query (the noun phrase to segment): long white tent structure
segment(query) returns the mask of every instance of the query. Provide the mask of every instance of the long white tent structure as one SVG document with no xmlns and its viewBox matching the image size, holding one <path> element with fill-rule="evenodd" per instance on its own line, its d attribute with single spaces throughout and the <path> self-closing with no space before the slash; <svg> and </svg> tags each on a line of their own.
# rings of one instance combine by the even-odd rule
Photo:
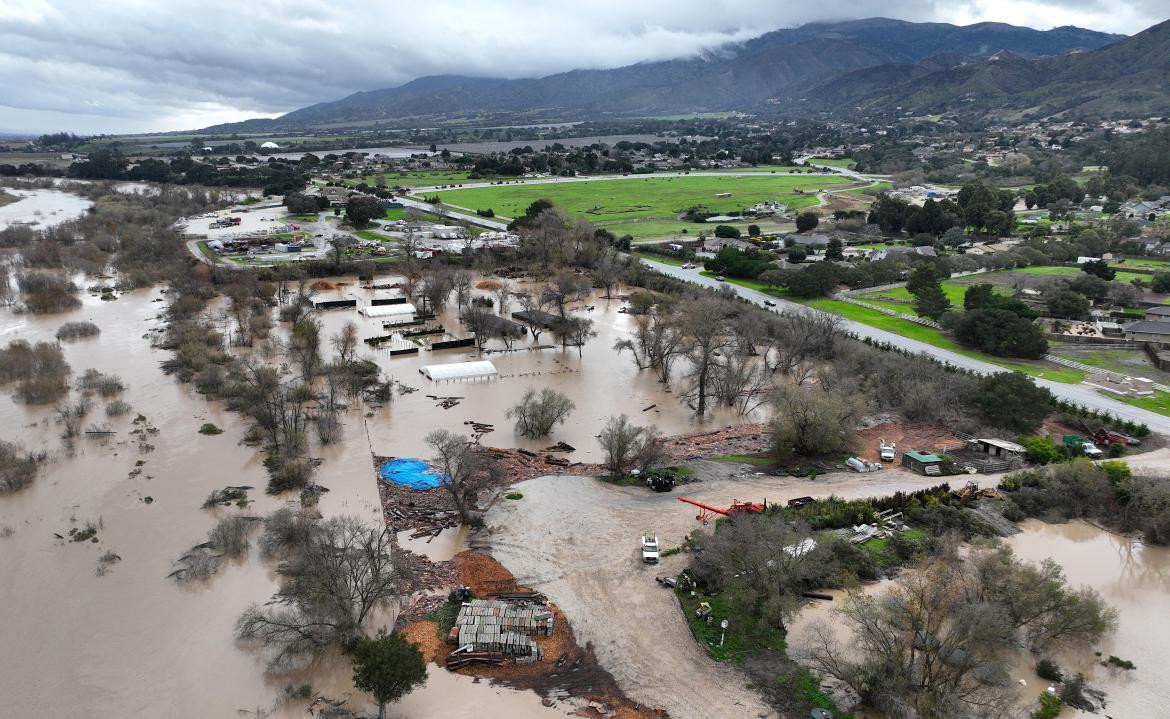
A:
<svg viewBox="0 0 1170 719">
<path fill-rule="evenodd" d="M 359 309 L 359 313 L 367 317 L 374 318 L 379 318 L 402 319 L 408 317 L 412 317 L 418 312 L 412 304 L 406 303 L 396 304 L 369 306 L 364 306 Z"/>
<path fill-rule="evenodd" d="M 471 361 L 466 362 L 432 365 L 425 366 L 419 369 L 419 372 L 434 381 L 481 378 L 482 377 L 494 377 L 499 373 L 491 361 Z"/>
</svg>

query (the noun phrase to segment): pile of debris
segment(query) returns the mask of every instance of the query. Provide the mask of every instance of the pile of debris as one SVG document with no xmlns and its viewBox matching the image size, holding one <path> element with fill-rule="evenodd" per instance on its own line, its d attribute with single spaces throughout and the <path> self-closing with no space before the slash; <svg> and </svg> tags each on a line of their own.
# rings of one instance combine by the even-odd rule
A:
<svg viewBox="0 0 1170 719">
<path fill-rule="evenodd" d="M 546 450 L 544 454 L 523 449 L 483 448 L 500 464 L 508 484 L 556 473 L 556 468 L 567 469 L 571 467 L 576 475 L 595 476 L 605 473 L 605 468 L 601 465 L 572 462 L 565 458 L 556 456 L 547 452 L 552 451 L 562 452 L 567 451 L 559 447 L 555 450 Z"/>
<path fill-rule="evenodd" d="M 503 656 L 513 657 L 520 664 L 543 660 L 543 652 L 531 637 L 536 636 L 552 636 L 555 625 L 553 613 L 545 606 L 502 600 L 473 599 L 462 604 L 448 640 L 459 647 L 447 657 L 448 668 L 475 663 L 503 663 Z"/>
<path fill-rule="evenodd" d="M 732 454 L 753 454 L 765 451 L 769 446 L 769 434 L 765 424 L 743 424 L 722 429 L 673 437 L 666 440 L 666 448 L 673 461 Z"/>
</svg>

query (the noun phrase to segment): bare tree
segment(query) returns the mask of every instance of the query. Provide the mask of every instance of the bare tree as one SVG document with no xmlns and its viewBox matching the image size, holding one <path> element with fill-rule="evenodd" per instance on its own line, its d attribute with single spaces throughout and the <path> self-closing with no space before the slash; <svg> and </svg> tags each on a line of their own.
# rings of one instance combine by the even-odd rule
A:
<svg viewBox="0 0 1170 719">
<path fill-rule="evenodd" d="M 457 307 L 461 309 L 465 307 L 469 304 L 471 296 L 471 291 L 475 276 L 473 273 L 465 269 L 457 269 L 452 274 L 451 281 L 452 287 L 456 294 L 456 301 Z"/>
<path fill-rule="evenodd" d="M 339 365 L 347 366 L 354 360 L 358 344 L 358 331 L 354 322 L 350 321 L 345 324 L 338 333 L 331 338 L 330 342 L 336 354 L 336 360 Z"/>
<path fill-rule="evenodd" d="M 553 296 L 546 290 L 540 290 L 535 293 L 525 292 L 518 295 L 522 310 L 528 313 L 525 323 L 533 336 L 534 342 L 538 342 L 540 336 L 546 328 L 540 320 L 540 315 L 548 311 L 553 305 Z"/>
<path fill-rule="evenodd" d="M 280 672 L 302 667 L 327 648 L 347 646 L 362 635 L 374 611 L 388 606 L 404 591 L 408 577 L 394 555 L 393 536 L 385 525 L 372 526 L 357 517 L 343 516 L 311 522 L 300 542 L 277 542 L 262 538 L 262 544 L 274 548 L 274 553 L 281 561 L 277 568 L 281 587 L 269 603 L 249 607 L 237 621 L 236 632 L 239 639 L 254 641 L 268 654 L 269 671 Z M 265 534 L 285 529 L 289 524 L 282 521 L 273 531 L 266 520 Z"/>
<path fill-rule="evenodd" d="M 435 313 L 440 312 L 452 290 L 452 281 L 451 274 L 445 266 L 439 265 L 431 265 L 423 274 L 423 282 L 422 295 L 430 312 Z"/>
<path fill-rule="evenodd" d="M 661 431 L 656 427 L 651 426 L 645 428 L 639 440 L 635 461 L 643 473 L 663 463 L 668 457 L 665 441 Z"/>
<path fill-rule="evenodd" d="M 692 382 L 687 394 L 695 400 L 695 410 L 700 416 L 706 412 L 713 376 L 717 367 L 717 358 L 732 345 L 734 338 L 727 331 L 725 303 L 713 298 L 703 297 L 686 301 L 675 319 L 682 335 L 685 349 L 685 355 L 691 363 L 687 374 Z"/>
<path fill-rule="evenodd" d="M 558 422 L 564 422 L 576 405 L 565 395 L 550 388 L 544 388 L 537 394 L 535 390 L 527 390 L 518 404 L 507 410 L 506 416 L 510 419 L 516 418 L 516 431 L 523 436 L 534 439 L 547 436 Z"/>
<path fill-rule="evenodd" d="M 606 457 L 606 467 L 614 474 L 620 476 L 624 475 L 627 467 L 634 459 L 638 450 L 643 428 L 633 425 L 625 413 L 618 416 L 610 416 L 599 435 L 598 440 Z"/>
<path fill-rule="evenodd" d="M 479 492 L 488 484 L 497 468 L 464 437 L 446 430 L 435 430 L 428 434 L 424 440 L 433 452 L 432 465 L 442 473 L 442 485 L 449 493 L 462 520 L 466 523 L 473 523 L 477 521 L 475 513 Z"/>
<path fill-rule="evenodd" d="M 305 317 L 296 323 L 293 327 L 290 339 L 290 350 L 300 368 L 302 380 L 308 382 L 321 370 L 320 339 L 321 323 L 313 317 Z"/>
<path fill-rule="evenodd" d="M 581 316 L 574 316 L 558 327 L 557 333 L 561 336 L 563 348 L 569 345 L 577 346 L 580 357 L 583 353 L 583 348 L 590 338 L 596 337 L 598 333 L 593 328 L 594 320 Z"/>
<path fill-rule="evenodd" d="M 497 310 L 499 315 L 505 317 L 508 315 L 508 311 L 512 297 L 512 287 L 510 282 L 506 279 L 501 279 L 499 287 L 494 292 L 497 305 Z"/>
</svg>

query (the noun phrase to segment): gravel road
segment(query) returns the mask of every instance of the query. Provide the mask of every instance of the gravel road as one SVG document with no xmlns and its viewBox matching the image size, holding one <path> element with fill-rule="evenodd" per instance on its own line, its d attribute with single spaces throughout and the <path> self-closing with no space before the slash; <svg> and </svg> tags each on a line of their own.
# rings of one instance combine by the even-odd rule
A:
<svg viewBox="0 0 1170 719">
<path fill-rule="evenodd" d="M 639 538 L 644 530 L 657 534 L 663 548 L 678 546 L 686 535 L 698 526 L 695 508 L 678 503 L 678 495 L 725 507 L 733 500 L 781 502 L 801 496 L 865 497 L 924 488 L 938 482 L 891 466 L 876 474 L 833 473 L 810 480 L 756 475 L 751 466 L 709 461 L 694 462 L 699 481 L 660 495 L 641 487 L 618 487 L 590 477 L 557 476 L 536 478 L 514 485 L 524 498 L 515 501 L 499 500 L 487 514 L 485 528 L 472 539 L 472 546 L 489 552 L 515 575 L 518 582 L 546 593 L 567 615 L 579 640 L 593 644 L 598 659 L 633 701 L 667 710 L 676 719 L 691 717 L 741 719 L 745 717 L 776 716 L 750 688 L 740 670 L 711 661 L 693 639 L 672 593 L 658 586 L 653 577 L 681 572 L 689 559 L 685 553 L 665 558 L 657 568 L 640 563 Z M 995 485 L 999 475 L 979 475 L 980 484 Z"/>
</svg>

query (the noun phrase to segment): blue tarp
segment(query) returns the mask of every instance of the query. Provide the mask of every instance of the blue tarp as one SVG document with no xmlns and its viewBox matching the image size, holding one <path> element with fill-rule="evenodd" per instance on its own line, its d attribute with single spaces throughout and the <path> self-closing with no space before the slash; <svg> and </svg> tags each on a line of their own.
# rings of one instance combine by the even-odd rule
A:
<svg viewBox="0 0 1170 719">
<path fill-rule="evenodd" d="M 440 486 L 444 476 L 436 472 L 429 464 L 422 460 L 413 458 L 395 458 L 382 465 L 379 471 L 381 477 L 390 482 L 421 490 L 432 489 Z"/>
</svg>

